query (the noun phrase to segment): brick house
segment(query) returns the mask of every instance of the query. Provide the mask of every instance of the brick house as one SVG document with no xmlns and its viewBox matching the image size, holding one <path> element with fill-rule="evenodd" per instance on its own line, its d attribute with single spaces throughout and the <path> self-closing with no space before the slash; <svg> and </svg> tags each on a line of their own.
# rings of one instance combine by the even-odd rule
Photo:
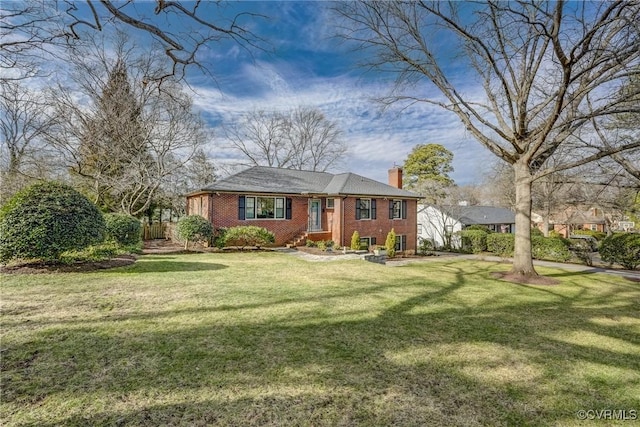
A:
<svg viewBox="0 0 640 427">
<path fill-rule="evenodd" d="M 264 227 L 275 234 L 276 245 L 303 244 L 307 240 L 333 240 L 338 246 L 349 246 L 353 232 L 358 231 L 363 245 L 384 244 L 388 232 L 393 228 L 397 236 L 397 250 L 415 250 L 417 234 L 417 203 L 419 195 L 402 189 L 402 168 L 389 169 L 389 185 L 352 173 L 336 174 L 256 166 L 216 182 L 209 186 L 187 194 L 187 215 L 198 214 L 209 220 L 216 229 L 247 225 Z"/>
<path fill-rule="evenodd" d="M 587 209 L 582 209 L 574 207 L 568 207 L 560 211 L 551 214 L 547 219 L 547 224 L 545 224 L 544 218 L 541 214 L 532 213 L 531 219 L 533 227 L 538 227 L 543 233 L 546 226 L 549 231 L 554 231 L 563 237 L 568 238 L 574 231 L 581 230 L 589 230 L 599 232 L 606 232 L 607 219 L 602 210 L 594 207 Z"/>
</svg>

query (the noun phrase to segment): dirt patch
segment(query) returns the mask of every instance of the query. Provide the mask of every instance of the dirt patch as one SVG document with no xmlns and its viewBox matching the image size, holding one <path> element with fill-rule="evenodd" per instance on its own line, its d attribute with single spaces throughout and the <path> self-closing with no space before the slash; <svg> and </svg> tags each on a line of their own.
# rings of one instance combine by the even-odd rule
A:
<svg viewBox="0 0 640 427">
<path fill-rule="evenodd" d="M 80 272 L 89 272 L 127 266 L 135 263 L 136 259 L 135 255 L 121 255 L 114 258 L 107 260 L 92 262 L 80 262 L 72 264 L 38 263 L 31 263 L 12 266 L 4 266 L 0 267 L 0 272 L 7 274 L 36 274 L 57 273 Z"/>
<path fill-rule="evenodd" d="M 523 284 L 535 285 L 550 286 L 557 285 L 561 283 L 559 280 L 553 278 L 542 276 L 527 276 L 520 274 L 509 272 L 494 272 L 490 275 L 496 279 L 514 283 Z"/>
<path fill-rule="evenodd" d="M 184 250 L 184 245 L 175 242 L 171 240 L 161 239 L 156 239 L 152 240 L 145 240 L 142 253 L 145 254 L 177 254 L 189 252 Z M 194 249 L 194 244 L 190 245 L 190 249 Z"/>
</svg>

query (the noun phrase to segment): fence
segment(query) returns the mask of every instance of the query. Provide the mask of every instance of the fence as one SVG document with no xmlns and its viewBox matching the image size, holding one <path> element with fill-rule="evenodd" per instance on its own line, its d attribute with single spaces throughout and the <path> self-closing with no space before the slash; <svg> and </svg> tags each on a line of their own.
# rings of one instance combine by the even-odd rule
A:
<svg viewBox="0 0 640 427">
<path fill-rule="evenodd" d="M 167 223 L 155 223 L 150 225 L 145 223 L 143 232 L 144 240 L 161 239 L 168 238 L 167 233 Z"/>
</svg>

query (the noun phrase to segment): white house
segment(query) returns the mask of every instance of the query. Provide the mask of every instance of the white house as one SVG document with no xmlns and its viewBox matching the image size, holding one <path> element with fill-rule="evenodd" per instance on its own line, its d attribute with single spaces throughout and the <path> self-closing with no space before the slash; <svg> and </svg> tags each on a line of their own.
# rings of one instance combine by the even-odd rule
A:
<svg viewBox="0 0 640 427">
<path fill-rule="evenodd" d="M 515 232 L 515 215 L 510 209 L 485 206 L 465 206 L 467 205 L 437 207 L 437 206 L 421 204 L 418 208 L 418 246 L 422 240 L 431 241 L 435 248 L 450 247 L 460 247 L 460 242 L 455 233 L 471 225 L 483 225 L 496 232 L 511 233 Z"/>
</svg>

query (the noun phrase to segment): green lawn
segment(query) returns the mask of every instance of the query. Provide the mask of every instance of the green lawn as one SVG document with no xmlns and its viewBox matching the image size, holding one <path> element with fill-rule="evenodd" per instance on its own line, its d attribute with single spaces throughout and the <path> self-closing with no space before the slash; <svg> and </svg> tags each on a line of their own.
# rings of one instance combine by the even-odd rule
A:
<svg viewBox="0 0 640 427">
<path fill-rule="evenodd" d="M 279 253 L 143 256 L 133 267 L 85 274 L 2 275 L 1 316 L 2 392 L 0 424 L 4 426 L 167 425 L 380 426 L 461 425 L 585 425 L 577 416 L 578 411 L 618 410 L 612 417 L 640 418 L 640 284 L 612 276 L 539 269 L 563 282 L 557 286 L 524 286 L 493 280 L 489 273 L 508 269 L 508 265 L 442 259 L 393 268 L 359 261 L 312 263 Z M 633 421 L 590 421 L 592 425 L 631 425 Z"/>
</svg>

